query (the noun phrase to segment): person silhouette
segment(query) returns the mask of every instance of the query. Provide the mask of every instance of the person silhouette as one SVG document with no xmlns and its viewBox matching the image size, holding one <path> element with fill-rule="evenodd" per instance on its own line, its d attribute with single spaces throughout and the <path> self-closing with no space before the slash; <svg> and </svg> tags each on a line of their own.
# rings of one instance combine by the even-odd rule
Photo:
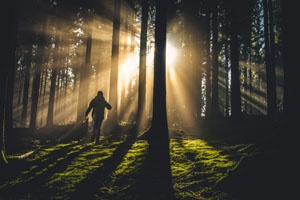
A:
<svg viewBox="0 0 300 200">
<path fill-rule="evenodd" d="M 88 115 L 92 109 L 92 133 L 91 142 L 95 142 L 95 144 L 99 144 L 100 136 L 100 132 L 102 123 L 104 118 L 104 114 L 105 108 L 109 110 L 113 107 L 105 100 L 105 99 L 102 91 L 98 91 L 96 96 L 91 100 L 87 109 L 85 113 L 85 119 L 88 120 Z"/>
</svg>

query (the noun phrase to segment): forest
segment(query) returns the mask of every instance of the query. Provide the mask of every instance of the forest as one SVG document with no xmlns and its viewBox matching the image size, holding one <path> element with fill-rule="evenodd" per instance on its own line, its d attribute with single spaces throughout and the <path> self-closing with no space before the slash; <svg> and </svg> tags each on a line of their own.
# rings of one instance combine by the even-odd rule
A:
<svg viewBox="0 0 300 200">
<path fill-rule="evenodd" d="M 293 45 L 290 38 L 289 10 L 294 4 L 282 0 L 64 0 L 13 0 L 5 7 L 9 12 L 0 18 L 6 22 L 1 72 L 0 133 L 0 199 L 175 199 L 220 199 L 224 200 L 247 199 L 288 199 L 292 194 L 291 179 L 294 175 L 293 154 L 295 146 L 294 133 L 297 129 L 295 117 L 298 107 L 294 93 L 296 68 L 290 60 L 297 58 L 290 53 Z M 105 111 L 100 133 L 100 145 L 95 145 L 90 140 L 92 129 L 92 114 L 85 120 L 86 110 L 98 91 L 102 91 L 106 100 L 113 108 Z"/>
</svg>

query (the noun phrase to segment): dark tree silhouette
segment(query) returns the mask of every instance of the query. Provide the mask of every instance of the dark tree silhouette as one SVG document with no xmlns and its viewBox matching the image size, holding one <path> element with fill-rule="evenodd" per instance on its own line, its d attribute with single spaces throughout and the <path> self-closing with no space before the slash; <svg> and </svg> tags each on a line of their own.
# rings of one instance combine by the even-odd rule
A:
<svg viewBox="0 0 300 200">
<path fill-rule="evenodd" d="M 120 20 L 121 4 L 121 0 L 115 0 L 114 3 L 114 9 L 113 14 L 114 12 L 113 21 L 113 26 L 112 47 L 111 64 L 110 81 L 109 102 L 111 103 L 112 107 L 111 111 L 108 114 L 108 118 L 111 128 L 114 127 L 118 126 L 118 108 L 117 104 L 118 94 L 118 76 L 119 56 L 119 51 L 120 31 Z"/>
<path fill-rule="evenodd" d="M 292 58 L 292 56 L 289 52 L 289 46 L 290 48 L 290 52 L 293 49 L 288 42 L 288 22 L 289 24 L 288 11 L 289 4 L 286 0 L 281 0 L 281 4 L 283 13 L 283 25 L 282 23 L 283 29 L 283 56 L 284 74 L 284 78 L 285 82 L 284 87 L 284 98 L 283 105 L 284 109 L 283 109 L 285 117 L 286 116 L 293 116 L 293 114 L 297 114 L 298 113 L 293 113 L 292 104 L 296 105 L 295 99 L 290 96 L 293 94 L 293 90 L 291 86 L 293 85 L 292 81 L 289 77 L 293 74 L 292 72 L 291 61 L 288 60 Z"/>
<path fill-rule="evenodd" d="M 51 76 L 50 90 L 48 108 L 47 119 L 46 126 L 53 126 L 54 110 L 55 94 L 57 75 L 57 66 L 53 65 L 52 67 Z M 60 39 L 60 35 L 56 35 L 55 40 L 55 56 L 56 62 L 58 58 L 59 60 L 59 49 Z M 59 34 L 58 32 L 57 34 Z"/>
<path fill-rule="evenodd" d="M 28 97 L 29 91 L 30 75 L 31 65 L 32 57 L 31 53 L 28 53 L 24 56 L 26 56 L 24 60 L 25 64 L 25 77 L 23 89 L 22 106 L 22 113 L 21 115 L 22 123 L 24 123 L 26 122 L 28 106 Z M 33 36 L 31 33 L 30 35 L 26 37 L 29 37 L 30 39 L 26 48 L 31 49 L 31 45 Z M 28 52 L 30 52 L 29 50 Z"/>
<path fill-rule="evenodd" d="M 155 42 L 154 65 L 154 83 L 153 106 L 152 124 L 150 130 L 144 134 L 148 136 L 149 147 L 150 165 L 148 173 L 148 178 L 150 178 L 151 184 L 152 187 L 147 190 L 147 198 L 158 199 L 172 199 L 173 189 L 171 179 L 170 159 L 169 150 L 169 138 L 166 105 L 166 34 L 167 16 L 168 0 L 157 0 L 155 3 L 156 7 L 155 30 Z"/>
<path fill-rule="evenodd" d="M 233 118 L 239 118 L 241 114 L 241 97 L 240 84 L 239 63 L 239 53 L 238 32 L 238 11 L 240 2 L 235 0 L 231 0 L 227 3 L 229 3 L 229 18 L 231 26 L 230 27 L 230 46 L 231 68 L 231 114 Z"/>
<path fill-rule="evenodd" d="M 79 96 L 78 100 L 77 121 L 81 121 L 84 117 L 85 113 L 85 109 L 87 108 L 88 104 L 88 95 L 89 77 L 89 72 L 91 60 L 92 39 L 92 33 L 91 22 L 93 18 L 93 14 L 88 8 L 85 12 L 86 22 L 86 29 L 87 33 L 86 44 L 86 49 L 85 62 L 83 66 L 81 66 L 80 79 Z M 87 4 L 86 7 L 90 7 Z"/>
<path fill-rule="evenodd" d="M 38 11 L 36 17 L 39 21 L 36 23 L 39 23 L 39 32 L 37 35 L 37 48 L 38 48 L 36 57 L 36 64 L 34 68 L 34 72 L 32 86 L 32 95 L 31 93 L 32 98 L 31 111 L 30 122 L 29 126 L 32 130 L 36 129 L 36 123 L 38 108 L 39 94 L 40 88 L 41 74 L 42 68 L 44 61 L 44 56 L 45 46 L 47 41 L 46 32 L 46 16 L 44 12 L 45 10 L 39 6 L 38 2 L 35 2 L 34 6 L 37 6 Z"/>
<path fill-rule="evenodd" d="M 265 48 L 265 63 L 266 67 L 267 87 L 267 111 L 268 115 L 272 116 L 273 115 L 277 112 L 276 99 L 276 78 L 274 62 L 274 35 L 273 26 L 272 21 L 273 23 L 272 8 L 272 1 L 264 0 L 263 0 L 264 14 L 264 26 Z"/>
<path fill-rule="evenodd" d="M 216 117 L 218 113 L 218 109 L 219 103 L 218 98 L 219 100 L 218 89 L 218 80 L 219 72 L 218 74 L 219 69 L 219 65 L 218 56 L 219 52 L 218 41 L 218 4 L 217 0 L 213 0 L 212 3 L 213 4 L 212 11 L 213 9 L 212 16 L 212 32 L 213 36 L 212 41 L 212 65 L 213 69 L 212 74 L 212 91 L 211 112 L 212 116 Z"/>
<path fill-rule="evenodd" d="M 10 11 L 4 14 L 7 16 L 1 16 L 1 19 L 9 19 L 8 23 L 6 20 L 6 29 L 4 32 L 4 36 L 6 40 L 2 46 L 3 66 L 1 67 L 0 78 L 0 96 L 1 94 L 0 103 L 0 149 L 1 153 L 0 158 L 0 166 L 4 166 L 7 162 L 6 155 L 6 136 L 12 132 L 12 116 L 13 84 L 15 68 L 14 69 L 15 59 L 15 55 L 17 30 L 18 22 L 17 23 L 18 15 L 18 7 L 17 0 L 14 0 L 7 3 L 5 8 Z"/>
<path fill-rule="evenodd" d="M 137 126 L 141 125 L 142 119 L 143 114 L 145 109 L 145 103 L 146 95 L 145 97 L 146 89 L 146 68 L 147 38 L 148 17 L 149 8 L 149 4 L 148 0 L 143 0 L 142 3 L 142 18 L 141 29 L 140 50 L 139 73 L 138 95 L 138 100 L 137 119 L 137 123 L 135 124 L 134 131 L 137 136 L 139 129 L 139 127 Z"/>
<path fill-rule="evenodd" d="M 210 40 L 211 36 L 210 32 L 211 28 L 211 14 L 210 16 L 211 10 L 211 4 L 209 0 L 206 5 L 206 27 L 205 32 L 206 38 L 205 36 L 206 43 L 205 47 L 206 59 L 206 67 L 205 71 L 206 75 L 206 92 L 205 90 L 206 96 L 206 101 L 205 116 L 209 116 L 211 113 L 211 58 L 210 47 L 211 49 Z"/>
</svg>

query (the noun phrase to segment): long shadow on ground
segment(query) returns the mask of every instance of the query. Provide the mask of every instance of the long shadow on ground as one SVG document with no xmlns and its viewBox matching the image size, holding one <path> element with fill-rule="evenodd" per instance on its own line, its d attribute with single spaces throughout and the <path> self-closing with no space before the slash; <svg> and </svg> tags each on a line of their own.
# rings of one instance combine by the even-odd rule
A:
<svg viewBox="0 0 300 200">
<path fill-rule="evenodd" d="M 12 184 L 5 188 L 1 191 L 2 198 L 11 199 L 13 195 L 17 198 L 22 196 L 26 196 L 29 191 L 33 191 L 30 196 L 35 199 L 40 199 L 45 198 L 45 194 L 50 191 L 48 188 L 44 188 L 43 185 L 44 181 L 46 180 L 54 174 L 65 170 L 66 167 L 80 154 L 90 148 L 89 146 L 83 146 L 77 151 L 69 153 L 71 149 L 76 144 L 73 144 L 64 146 L 60 149 L 54 150 L 42 159 L 38 159 L 31 163 L 31 165 L 26 167 L 29 169 L 18 170 L 19 172 L 23 171 L 25 173 L 18 175 L 20 176 L 15 176 L 16 174 L 6 179 L 12 181 Z M 62 155 L 68 155 L 63 159 L 59 159 Z"/>
<path fill-rule="evenodd" d="M 102 166 L 98 168 L 92 173 L 88 174 L 88 176 L 82 181 L 78 183 L 75 187 L 75 192 L 71 193 L 70 195 L 71 199 L 91 199 L 96 198 L 96 197 L 101 199 L 102 193 L 97 190 L 101 187 L 100 186 L 108 182 L 110 182 L 110 178 L 112 174 L 117 167 L 122 161 L 124 157 L 131 147 L 135 141 L 133 137 L 129 136 L 128 136 L 126 140 L 121 144 L 119 145 L 113 154 L 109 158 L 105 160 Z"/>
</svg>

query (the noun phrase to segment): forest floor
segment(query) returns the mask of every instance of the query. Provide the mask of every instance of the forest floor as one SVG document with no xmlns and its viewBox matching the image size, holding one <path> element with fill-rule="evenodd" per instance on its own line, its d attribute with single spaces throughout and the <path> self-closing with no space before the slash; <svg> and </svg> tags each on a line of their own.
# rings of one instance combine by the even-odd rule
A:
<svg viewBox="0 0 300 200">
<path fill-rule="evenodd" d="M 0 200 L 71 199 L 88 199 L 127 200 L 151 199 L 146 196 L 142 197 L 137 180 L 142 180 L 148 154 L 148 142 L 144 140 L 131 140 L 127 134 L 122 134 L 111 136 L 105 135 L 100 137 L 101 141 L 98 146 L 88 141 L 91 133 L 88 132 L 82 139 L 67 142 L 45 143 L 33 141 L 30 146 L 19 151 L 12 152 L 7 155 L 8 165 L 1 166 L 0 183 Z M 202 138 L 180 133 L 170 135 L 170 159 L 174 199 L 244 200 L 273 199 L 288 199 L 288 182 L 286 178 L 286 164 L 283 158 L 279 139 L 269 139 L 258 142 L 257 140 L 237 140 L 233 142 L 224 139 Z M 147 190 L 152 190 L 154 184 L 150 182 L 146 184 Z"/>
</svg>

